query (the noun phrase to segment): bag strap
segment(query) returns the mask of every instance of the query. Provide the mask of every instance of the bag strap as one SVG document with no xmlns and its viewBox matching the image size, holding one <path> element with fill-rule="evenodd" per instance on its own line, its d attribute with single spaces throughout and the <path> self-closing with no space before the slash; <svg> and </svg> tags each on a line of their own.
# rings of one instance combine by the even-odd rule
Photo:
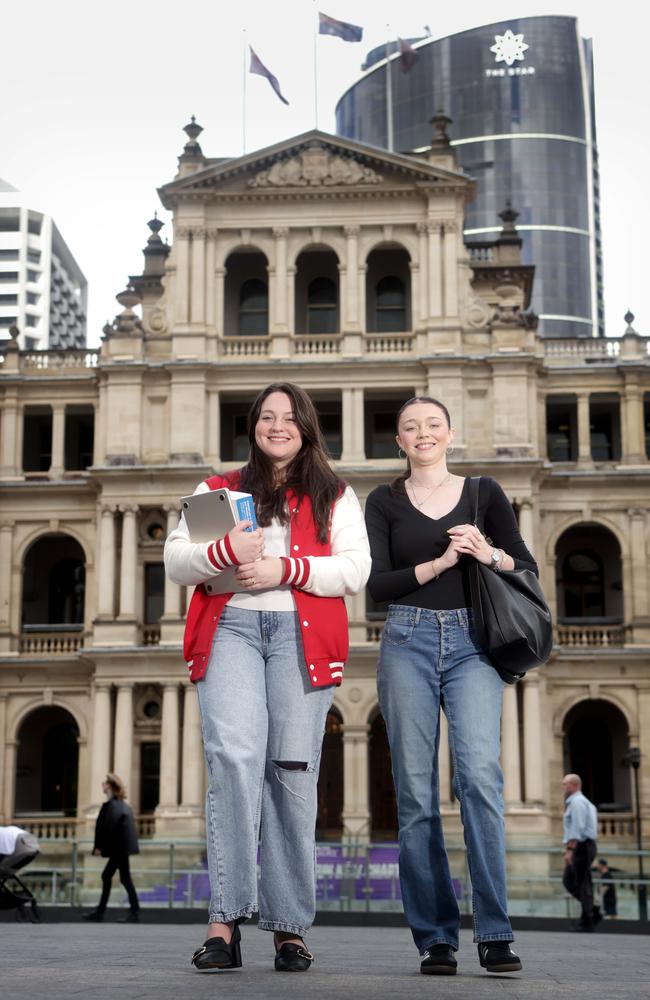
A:
<svg viewBox="0 0 650 1000">
<path fill-rule="evenodd" d="M 470 509 L 472 512 L 473 522 L 474 526 L 478 527 L 479 487 L 480 489 L 481 476 L 470 477 L 469 491 Z"/>
</svg>

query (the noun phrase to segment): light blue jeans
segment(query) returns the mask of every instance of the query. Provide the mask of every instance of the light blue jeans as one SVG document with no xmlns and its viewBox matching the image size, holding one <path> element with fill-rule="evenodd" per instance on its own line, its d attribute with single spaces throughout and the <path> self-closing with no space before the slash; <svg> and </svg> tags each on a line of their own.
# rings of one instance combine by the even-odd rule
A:
<svg viewBox="0 0 650 1000">
<path fill-rule="evenodd" d="M 472 886 L 474 941 L 515 940 L 507 913 L 502 777 L 499 758 L 501 705 L 504 684 L 476 643 L 470 610 L 435 611 L 391 604 L 383 633 L 378 670 L 379 703 L 387 726 L 398 803 L 401 887 L 405 914 L 420 953 L 436 943 L 445 943 L 457 950 L 460 915 L 444 844 L 439 804 L 438 752 L 440 705 L 447 716 L 454 775 L 454 791 L 459 801 Z"/>
<path fill-rule="evenodd" d="M 259 909 L 261 929 L 304 934 L 313 921 L 315 910 L 315 831 L 318 771 L 326 717 L 332 701 L 334 688 L 312 688 L 308 678 L 297 616 L 291 612 L 259 612 L 226 606 L 220 619 L 205 677 L 197 685 L 209 784 L 206 802 L 206 831 L 211 892 L 209 922 L 227 922 L 246 917 Z M 258 896 L 257 861 L 258 835 L 260 840 L 260 872 Z"/>
</svg>

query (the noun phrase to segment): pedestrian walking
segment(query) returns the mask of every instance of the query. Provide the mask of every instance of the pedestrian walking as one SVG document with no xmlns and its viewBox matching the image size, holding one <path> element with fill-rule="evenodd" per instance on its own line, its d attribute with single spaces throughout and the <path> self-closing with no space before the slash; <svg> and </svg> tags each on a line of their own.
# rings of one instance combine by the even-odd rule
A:
<svg viewBox="0 0 650 1000">
<path fill-rule="evenodd" d="M 617 893 L 615 881 L 616 878 L 614 869 L 610 868 L 607 859 L 603 858 L 599 858 L 596 866 L 600 876 L 601 888 L 601 899 L 602 911 L 605 918 L 612 919 L 617 919 Z"/>
<path fill-rule="evenodd" d="M 561 782 L 565 797 L 565 805 L 563 825 L 564 865 L 563 884 L 567 891 L 579 901 L 581 908 L 581 914 L 578 922 L 574 929 L 581 932 L 591 932 L 602 917 L 600 908 L 594 905 L 591 867 L 596 856 L 597 818 L 597 809 L 582 792 L 582 780 L 579 775 L 572 773 L 565 775 Z"/>
<path fill-rule="evenodd" d="M 253 494 L 258 529 L 246 520 L 215 541 L 192 543 L 184 516 L 165 544 L 165 563 L 168 575 L 178 584 L 195 587 L 185 630 L 185 658 L 197 688 L 209 781 L 206 808 L 207 845 L 211 893 L 207 939 L 191 958 L 199 971 L 241 967 L 240 923 L 259 910 L 258 928 L 274 933 L 276 971 L 307 971 L 314 958 L 303 940 L 315 914 L 315 829 L 318 775 L 325 724 L 336 686 L 341 683 L 349 642 L 344 596 L 364 589 L 371 564 L 362 510 L 353 490 L 331 470 L 315 408 L 307 393 L 292 383 L 273 383 L 259 394 L 248 415 L 249 460 L 241 470 L 205 480 L 196 489 L 197 494 L 224 487 Z M 237 593 L 209 593 L 203 585 L 236 567 Z M 258 839 L 260 854 L 259 887 L 257 875 Z"/>
<path fill-rule="evenodd" d="M 84 915 L 83 919 L 94 922 L 102 922 L 112 887 L 112 880 L 115 873 L 119 872 L 120 880 L 127 894 L 130 908 L 128 914 L 119 918 L 118 922 L 139 922 L 139 899 L 131 876 L 129 856 L 140 853 L 134 817 L 131 807 L 125 802 L 126 788 L 121 779 L 115 774 L 109 773 L 102 784 L 102 789 L 108 800 L 102 805 L 96 821 L 93 853 L 108 859 L 102 874 L 102 894 L 96 909 Z"/>
<path fill-rule="evenodd" d="M 405 453 L 406 469 L 395 481 L 372 490 L 365 508 L 372 558 L 369 590 L 375 601 L 391 602 L 382 636 L 378 669 L 379 703 L 387 726 L 398 805 L 401 885 L 405 914 L 421 957 L 422 974 L 456 974 L 460 915 L 444 843 L 439 802 L 438 751 L 441 707 L 447 717 L 454 768 L 454 791 L 460 803 L 473 895 L 474 936 L 481 966 L 491 973 L 521 970 L 521 961 L 509 946 L 514 937 L 507 911 L 503 782 L 500 760 L 500 721 L 504 682 L 476 640 L 468 572 L 474 559 L 498 571 L 526 568 L 536 571 L 536 563 L 521 538 L 511 504 L 496 481 L 482 476 L 478 494 L 479 518 L 492 542 L 475 526 L 469 478 L 451 474 L 446 464 L 454 436 L 448 408 L 431 397 L 413 397 L 397 413 L 397 446 Z"/>
</svg>

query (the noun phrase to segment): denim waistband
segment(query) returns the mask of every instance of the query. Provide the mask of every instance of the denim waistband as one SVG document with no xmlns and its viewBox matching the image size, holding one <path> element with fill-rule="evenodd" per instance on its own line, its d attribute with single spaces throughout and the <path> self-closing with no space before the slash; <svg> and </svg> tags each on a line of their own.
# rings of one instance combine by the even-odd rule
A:
<svg viewBox="0 0 650 1000">
<path fill-rule="evenodd" d="M 417 625 L 421 620 L 434 622 L 440 625 L 444 623 L 456 623 L 463 625 L 473 621 L 473 609 L 467 608 L 436 610 L 398 604 L 391 604 L 388 609 L 387 618 L 398 618 L 402 621 L 412 625 Z"/>
</svg>

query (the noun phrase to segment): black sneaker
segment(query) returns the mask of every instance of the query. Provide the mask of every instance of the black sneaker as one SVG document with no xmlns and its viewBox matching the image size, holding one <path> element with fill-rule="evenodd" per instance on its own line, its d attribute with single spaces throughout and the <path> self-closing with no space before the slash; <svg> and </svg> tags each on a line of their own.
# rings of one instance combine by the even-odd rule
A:
<svg viewBox="0 0 650 1000">
<path fill-rule="evenodd" d="M 420 970 L 422 974 L 455 975 L 457 970 L 457 964 L 452 947 L 443 943 L 433 945 L 422 954 L 422 959 Z"/>
<path fill-rule="evenodd" d="M 491 973 L 499 973 L 519 971 L 523 968 L 520 959 L 512 951 L 508 942 L 498 941 L 486 941 L 478 944 L 479 964 Z"/>
</svg>

